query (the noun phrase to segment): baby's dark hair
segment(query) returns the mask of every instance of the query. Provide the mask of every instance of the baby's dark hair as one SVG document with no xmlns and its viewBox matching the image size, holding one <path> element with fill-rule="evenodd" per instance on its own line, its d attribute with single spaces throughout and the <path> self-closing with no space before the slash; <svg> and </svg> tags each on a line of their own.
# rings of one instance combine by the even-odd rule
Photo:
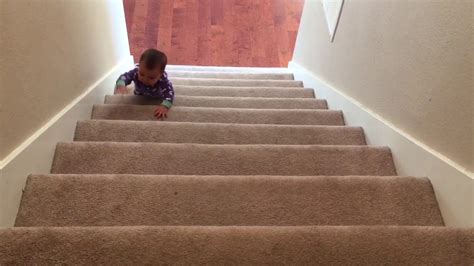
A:
<svg viewBox="0 0 474 266">
<path fill-rule="evenodd" d="M 144 65 L 147 69 L 151 70 L 156 68 L 158 67 L 163 71 L 164 71 L 167 64 L 167 56 L 162 52 L 155 49 L 148 49 L 144 52 L 143 52 L 141 56 L 139 61 L 140 65 Z"/>
</svg>

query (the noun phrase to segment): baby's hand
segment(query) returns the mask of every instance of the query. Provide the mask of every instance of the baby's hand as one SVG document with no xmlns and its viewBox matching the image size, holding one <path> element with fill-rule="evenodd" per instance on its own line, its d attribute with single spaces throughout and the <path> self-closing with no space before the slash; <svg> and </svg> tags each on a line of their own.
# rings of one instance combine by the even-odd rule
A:
<svg viewBox="0 0 474 266">
<path fill-rule="evenodd" d="M 163 118 L 167 118 L 167 114 L 169 110 L 169 109 L 164 106 L 160 105 L 161 106 L 158 106 L 155 110 L 154 114 L 157 119 Z"/>
<path fill-rule="evenodd" d="M 128 92 L 126 86 L 118 86 L 116 89 L 116 93 L 119 94 L 127 94 Z"/>
</svg>

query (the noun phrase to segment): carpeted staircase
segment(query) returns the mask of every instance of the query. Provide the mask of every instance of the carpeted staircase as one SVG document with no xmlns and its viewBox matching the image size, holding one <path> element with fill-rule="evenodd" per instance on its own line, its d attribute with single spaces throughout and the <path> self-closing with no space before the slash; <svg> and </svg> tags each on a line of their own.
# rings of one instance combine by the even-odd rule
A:
<svg viewBox="0 0 474 266">
<path fill-rule="evenodd" d="M 342 112 L 329 109 L 325 100 L 315 99 L 313 90 L 307 89 L 287 71 L 276 70 L 270 73 L 257 69 L 190 67 L 170 66 L 168 71 L 177 93 L 175 104 L 166 121 L 157 121 L 153 116 L 155 101 L 131 95 L 107 95 L 104 104 L 94 106 L 91 120 L 78 121 L 74 142 L 58 144 L 50 174 L 32 175 L 28 177 L 14 228 L 0 230 L 0 264 L 179 264 L 254 265 L 348 264 L 365 265 L 397 264 L 402 265 L 473 265 L 474 230 L 445 227 L 431 183 L 427 178 L 397 176 L 389 147 L 367 146 L 362 128 L 345 126 Z"/>
</svg>

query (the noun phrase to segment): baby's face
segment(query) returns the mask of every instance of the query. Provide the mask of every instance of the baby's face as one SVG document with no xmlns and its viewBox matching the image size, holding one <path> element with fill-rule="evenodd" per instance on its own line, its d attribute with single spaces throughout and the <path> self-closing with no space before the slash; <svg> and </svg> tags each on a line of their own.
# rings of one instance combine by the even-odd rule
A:
<svg viewBox="0 0 474 266">
<path fill-rule="evenodd" d="M 148 69 L 144 66 L 140 65 L 139 68 L 138 73 L 138 77 L 139 81 L 148 86 L 152 86 L 156 84 L 161 78 L 163 74 L 163 73 L 160 68 L 156 68 L 151 70 Z"/>
</svg>

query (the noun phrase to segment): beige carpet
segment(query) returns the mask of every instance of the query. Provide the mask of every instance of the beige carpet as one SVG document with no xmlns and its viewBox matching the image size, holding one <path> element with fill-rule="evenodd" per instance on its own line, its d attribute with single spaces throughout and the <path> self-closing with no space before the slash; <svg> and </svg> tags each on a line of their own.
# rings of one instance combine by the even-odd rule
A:
<svg viewBox="0 0 474 266">
<path fill-rule="evenodd" d="M 175 99 L 174 104 L 178 106 L 197 107 L 241 108 L 260 109 L 328 109 L 327 102 L 324 100 L 309 98 L 295 98 L 290 101 L 286 98 L 238 97 L 222 97 L 190 96 L 178 95 Z M 106 104 L 122 104 L 145 105 L 155 105 L 160 103 L 160 100 L 132 95 L 107 95 L 105 101 Z"/>
<path fill-rule="evenodd" d="M 259 225 L 266 226 L 287 225 L 444 225 L 429 179 L 407 177 L 361 176 L 209 176 L 97 175 L 44 175 L 30 176 L 27 183 L 28 190 L 24 192 L 23 203 L 16 220 L 16 226 L 95 226 L 140 225 Z"/>
<path fill-rule="evenodd" d="M 229 226 L 182 226 L 178 227 L 162 226 L 138 227 L 29 227 L 0 230 L 0 236 L 2 263 L 22 265 L 51 265 L 55 264 L 82 265 L 314 265 L 472 265 L 472 241 L 474 235 L 472 230 L 435 227 L 391 226 L 295 226 L 288 227 L 276 226 L 255 227 Z"/>
<path fill-rule="evenodd" d="M 173 79 L 178 78 L 196 78 L 219 79 L 236 79 L 243 80 L 241 79 L 260 80 L 294 80 L 293 74 L 289 73 L 264 73 L 228 72 L 210 71 L 200 72 L 194 71 L 172 70 L 168 70 L 167 73 L 169 77 Z"/>
<path fill-rule="evenodd" d="M 198 78 L 189 78 L 177 77 L 172 79 L 173 84 L 177 85 L 198 86 L 223 86 L 246 87 L 258 86 L 281 87 L 303 87 L 303 83 L 300 81 L 290 80 L 286 80 L 286 78 L 279 80 L 271 79 L 273 80 L 255 79 L 244 79 L 212 78 L 204 78 L 206 77 Z"/>
<path fill-rule="evenodd" d="M 359 127 L 337 126 L 302 125 L 247 124 L 205 123 L 188 122 L 146 121 L 102 120 L 86 120 L 77 122 L 75 134 L 75 141 L 153 142 L 166 143 L 190 143 L 213 144 L 302 144 L 311 145 L 315 144 L 336 145 L 366 145 L 363 129 Z"/>
<path fill-rule="evenodd" d="M 314 98 L 313 90 L 306 88 L 289 73 L 267 73 L 259 71 L 216 69 L 212 72 L 191 68 L 174 67 L 169 74 L 176 87 L 176 102 L 167 121 L 156 121 L 152 114 L 156 101 L 130 95 L 107 95 L 104 104 L 94 106 L 90 120 L 78 121 L 74 141 L 58 143 L 50 173 L 33 173 L 27 181 L 14 228 L 0 229 L 0 265 L 19 264 L 129 265 L 133 264 L 182 265 L 473 265 L 474 233 L 472 229 L 446 228 L 430 180 L 424 177 L 398 176 L 389 147 L 367 146 L 362 128 L 345 126 L 342 112 L 328 109 L 326 101 Z"/>
<path fill-rule="evenodd" d="M 310 89 L 295 87 L 239 87 L 217 86 L 183 86 L 175 85 L 174 87 L 177 97 L 184 96 L 212 96 L 235 97 L 248 97 L 255 98 L 259 97 L 272 98 L 282 98 L 289 99 L 288 103 L 297 98 L 314 98 L 314 91 Z M 213 101 L 212 97 L 209 101 Z"/>
<path fill-rule="evenodd" d="M 174 106 L 168 117 L 167 121 L 190 122 L 229 123 L 262 124 L 312 125 L 344 125 L 344 121 L 342 112 L 329 110 L 295 109 L 258 109 L 236 108 L 190 107 Z M 111 120 L 148 120 L 157 121 L 153 114 L 157 106 L 149 105 L 126 105 L 105 104 L 94 106 L 92 113 L 92 119 Z"/>
</svg>

